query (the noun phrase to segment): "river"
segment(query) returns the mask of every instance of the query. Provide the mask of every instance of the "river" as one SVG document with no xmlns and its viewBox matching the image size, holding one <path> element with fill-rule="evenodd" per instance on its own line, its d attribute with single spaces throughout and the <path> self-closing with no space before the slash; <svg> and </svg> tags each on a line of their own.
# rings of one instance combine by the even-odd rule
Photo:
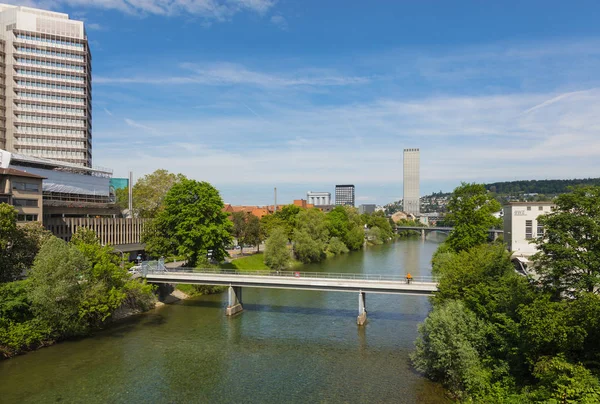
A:
<svg viewBox="0 0 600 404">
<path fill-rule="evenodd" d="M 226 294 L 201 297 L 166 306 L 126 320 L 88 338 L 65 342 L 0 363 L 0 402 L 5 403 L 255 403 L 445 403 L 443 391 L 439 386 L 426 380 L 411 369 L 409 357 L 417 332 L 417 326 L 426 316 L 430 307 L 427 297 L 366 294 L 368 321 L 365 327 L 356 326 L 358 299 L 355 293 L 275 290 L 245 288 L 243 294 L 244 312 L 232 318 L 225 318 Z M 373 247 L 314 265 L 308 265 L 300 270 L 403 275 L 408 272 L 415 276 L 430 274 L 430 259 L 438 244 L 430 241 L 404 240 L 391 244 Z"/>
</svg>

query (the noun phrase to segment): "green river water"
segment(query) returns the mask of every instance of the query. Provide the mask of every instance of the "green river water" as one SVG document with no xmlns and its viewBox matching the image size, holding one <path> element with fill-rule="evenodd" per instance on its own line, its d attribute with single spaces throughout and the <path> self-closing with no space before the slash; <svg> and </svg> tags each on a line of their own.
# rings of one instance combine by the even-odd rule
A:
<svg viewBox="0 0 600 404">
<path fill-rule="evenodd" d="M 176 303 L 128 319 L 88 338 L 65 342 L 0 363 L 0 403 L 445 403 L 443 389 L 412 371 L 409 358 L 417 333 L 417 326 L 426 316 L 430 307 L 427 297 L 366 294 L 368 321 L 365 327 L 357 327 L 358 296 L 353 293 L 277 290 L 245 288 L 243 294 L 244 312 L 232 318 L 225 318 L 226 294 L 206 296 Z M 403 275 L 410 271 L 414 276 L 430 274 L 430 259 L 438 244 L 430 241 L 406 240 L 387 245 L 372 247 L 318 264 L 306 266 L 300 270 Z"/>
</svg>

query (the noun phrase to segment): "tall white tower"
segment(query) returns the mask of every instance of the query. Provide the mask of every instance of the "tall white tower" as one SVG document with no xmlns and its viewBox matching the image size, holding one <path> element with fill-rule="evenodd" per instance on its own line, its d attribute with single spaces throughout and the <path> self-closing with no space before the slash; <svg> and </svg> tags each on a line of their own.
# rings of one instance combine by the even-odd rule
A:
<svg viewBox="0 0 600 404">
<path fill-rule="evenodd" d="M 403 162 L 403 194 L 404 212 L 418 216 L 420 213 L 420 152 L 418 148 L 404 149 Z"/>
<path fill-rule="evenodd" d="M 52 159 L 90 167 L 92 162 L 91 56 L 83 21 L 70 20 L 67 14 L 20 6 L 0 4 L 0 94 L 0 148 L 8 151 L 31 156 Z"/>
</svg>

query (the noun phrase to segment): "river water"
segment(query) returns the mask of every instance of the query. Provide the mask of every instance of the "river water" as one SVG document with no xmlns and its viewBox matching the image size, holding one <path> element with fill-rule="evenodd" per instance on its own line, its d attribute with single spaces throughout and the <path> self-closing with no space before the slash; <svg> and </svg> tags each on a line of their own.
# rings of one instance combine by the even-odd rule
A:
<svg viewBox="0 0 600 404">
<path fill-rule="evenodd" d="M 0 362 L 0 403 L 9 403 L 341 403 L 446 403 L 441 388 L 411 370 L 409 357 L 417 334 L 417 326 L 426 316 L 430 307 L 427 297 L 366 294 L 368 321 L 365 327 L 357 327 L 358 296 L 352 293 L 277 290 L 245 288 L 243 294 L 244 312 L 232 318 L 225 318 L 226 294 L 201 297 L 166 306 L 124 321 L 89 338 L 66 342 L 5 361 Z M 408 272 L 415 276 L 430 274 L 430 259 L 438 244 L 430 241 L 406 240 L 391 244 L 372 247 L 315 265 L 308 265 L 300 270 L 403 275 Z"/>
</svg>

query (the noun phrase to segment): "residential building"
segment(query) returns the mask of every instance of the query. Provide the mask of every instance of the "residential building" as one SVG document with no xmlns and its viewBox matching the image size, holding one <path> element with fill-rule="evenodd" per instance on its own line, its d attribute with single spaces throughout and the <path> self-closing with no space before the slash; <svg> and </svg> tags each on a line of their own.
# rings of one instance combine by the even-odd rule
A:
<svg viewBox="0 0 600 404">
<path fill-rule="evenodd" d="M 17 222 L 27 222 L 36 221 L 41 222 L 43 217 L 42 184 L 44 177 L 12 168 L 0 168 L 0 203 L 6 203 L 15 207 L 18 211 Z"/>
<path fill-rule="evenodd" d="M 554 205 L 550 202 L 511 202 L 503 207 L 504 225 L 504 239 L 507 244 L 509 251 L 513 252 L 513 256 L 528 257 L 534 254 L 537 250 L 535 244 L 530 243 L 543 234 L 544 230 L 537 220 L 539 216 L 550 213 Z"/>
<path fill-rule="evenodd" d="M 359 213 L 361 214 L 368 213 L 366 214 L 371 214 L 375 212 L 376 210 L 376 205 L 374 204 L 361 204 L 359 207 Z"/>
<path fill-rule="evenodd" d="M 313 208 L 314 206 L 315 205 L 308 203 L 306 200 L 302 199 L 298 199 L 300 200 L 295 200 L 293 201 L 293 205 L 306 209 Z"/>
<path fill-rule="evenodd" d="M 310 191 L 308 192 L 307 193 L 307 201 L 309 204 L 313 204 L 314 206 L 329 205 L 331 204 L 331 193 L 329 192 L 316 192 Z"/>
<path fill-rule="evenodd" d="M 420 152 L 418 148 L 414 148 L 410 149 L 404 149 L 403 160 L 403 210 L 407 213 L 415 216 L 419 216 L 420 212 Z"/>
<path fill-rule="evenodd" d="M 344 205 L 355 206 L 355 185 L 335 185 L 335 205 Z"/>
<path fill-rule="evenodd" d="M 0 149 L 34 157 L 50 159 L 88 167 L 92 167 L 91 56 L 83 21 L 70 20 L 67 14 L 19 6 L 0 4 Z"/>
</svg>

